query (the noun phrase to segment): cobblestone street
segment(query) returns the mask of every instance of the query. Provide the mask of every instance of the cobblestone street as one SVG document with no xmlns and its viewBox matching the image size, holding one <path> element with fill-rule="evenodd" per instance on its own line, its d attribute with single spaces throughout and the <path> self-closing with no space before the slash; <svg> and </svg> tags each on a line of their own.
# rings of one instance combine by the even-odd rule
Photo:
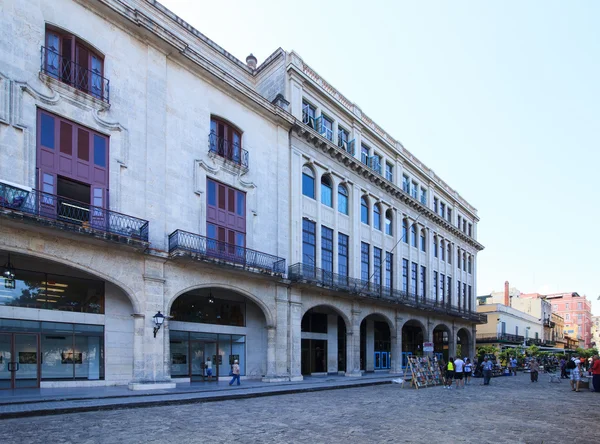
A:
<svg viewBox="0 0 600 444">
<path fill-rule="evenodd" d="M 481 379 L 475 379 L 463 390 L 448 390 L 438 387 L 414 390 L 396 384 L 218 402 L 14 419 L 0 421 L 3 443 L 219 443 L 365 443 L 369 442 L 452 443 L 558 443 L 563 442 L 598 443 L 600 431 L 600 394 L 584 390 L 580 393 L 572 392 L 566 379 L 559 384 L 549 383 L 547 375 L 541 374 L 539 384 L 530 384 L 528 374 L 519 376 L 494 378 L 490 386 L 480 386 Z"/>
</svg>

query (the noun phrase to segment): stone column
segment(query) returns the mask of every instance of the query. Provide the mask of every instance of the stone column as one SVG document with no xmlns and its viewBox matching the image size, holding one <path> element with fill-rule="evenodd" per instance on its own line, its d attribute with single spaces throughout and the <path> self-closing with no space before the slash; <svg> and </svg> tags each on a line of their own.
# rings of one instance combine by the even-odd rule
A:
<svg viewBox="0 0 600 444">
<path fill-rule="evenodd" d="M 332 374 L 337 374 L 338 372 L 338 315 L 336 314 L 327 315 L 328 319 L 327 356 L 327 373 Z"/>
<path fill-rule="evenodd" d="M 354 310 L 353 308 L 352 312 L 351 327 L 350 325 L 351 331 L 348 332 L 347 343 L 347 369 L 346 376 L 357 377 L 362 376 L 360 369 L 360 310 Z"/>
<path fill-rule="evenodd" d="M 263 382 L 273 382 L 276 374 L 276 328 L 273 326 L 267 326 L 267 370 L 266 375 L 263 379 Z"/>
<path fill-rule="evenodd" d="M 366 351 L 365 364 L 365 371 L 374 371 L 374 341 L 375 343 L 374 334 L 374 320 L 370 319 L 365 320 L 366 324 L 366 342 L 365 347 Z"/>
<path fill-rule="evenodd" d="M 402 373 L 402 328 L 404 324 L 404 319 L 396 315 L 394 328 L 391 332 L 391 360 L 390 365 L 391 369 L 390 372 L 398 374 Z"/>
<path fill-rule="evenodd" d="M 287 349 L 289 354 L 289 365 L 290 381 L 300 381 L 304 379 L 301 373 L 301 312 L 302 308 L 301 299 L 301 292 L 296 289 L 291 289 L 289 295 L 290 295 L 289 308 L 289 319 L 288 323 L 289 327 L 289 340 Z"/>
<path fill-rule="evenodd" d="M 449 340 L 449 356 L 451 356 L 456 357 L 457 345 L 457 330 L 454 324 L 453 324 L 451 328 Z"/>
</svg>

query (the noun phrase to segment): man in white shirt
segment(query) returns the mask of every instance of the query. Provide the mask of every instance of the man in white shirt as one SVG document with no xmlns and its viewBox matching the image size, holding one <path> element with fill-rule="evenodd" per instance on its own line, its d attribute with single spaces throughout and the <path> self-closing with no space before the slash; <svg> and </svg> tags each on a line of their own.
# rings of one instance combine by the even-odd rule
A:
<svg viewBox="0 0 600 444">
<path fill-rule="evenodd" d="M 459 357 L 457 357 L 454 362 L 455 371 L 454 376 L 454 378 L 456 382 L 456 389 L 460 388 L 462 386 L 463 390 L 464 388 L 464 378 L 463 380 L 464 361 Z"/>
</svg>

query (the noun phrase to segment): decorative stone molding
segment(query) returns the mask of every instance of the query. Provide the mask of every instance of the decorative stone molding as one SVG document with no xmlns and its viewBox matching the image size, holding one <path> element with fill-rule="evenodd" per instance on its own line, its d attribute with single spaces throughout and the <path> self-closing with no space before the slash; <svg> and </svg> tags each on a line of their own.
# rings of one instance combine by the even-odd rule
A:
<svg viewBox="0 0 600 444">
<path fill-rule="evenodd" d="M 10 126 L 10 95 L 11 83 L 10 79 L 0 72 L 0 123 L 3 123 Z"/>
</svg>

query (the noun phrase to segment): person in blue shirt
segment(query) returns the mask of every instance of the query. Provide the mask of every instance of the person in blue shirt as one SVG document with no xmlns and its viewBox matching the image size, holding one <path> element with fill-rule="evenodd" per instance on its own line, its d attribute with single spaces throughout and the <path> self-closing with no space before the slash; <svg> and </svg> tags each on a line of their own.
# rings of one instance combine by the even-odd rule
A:
<svg viewBox="0 0 600 444">
<path fill-rule="evenodd" d="M 512 357 L 510 360 L 511 370 L 514 376 L 517 376 L 517 361 L 516 357 Z"/>
<path fill-rule="evenodd" d="M 489 385 L 492 375 L 493 363 L 487 358 L 489 357 L 485 357 L 483 362 L 482 364 L 483 376 L 484 380 L 483 385 Z"/>
</svg>

